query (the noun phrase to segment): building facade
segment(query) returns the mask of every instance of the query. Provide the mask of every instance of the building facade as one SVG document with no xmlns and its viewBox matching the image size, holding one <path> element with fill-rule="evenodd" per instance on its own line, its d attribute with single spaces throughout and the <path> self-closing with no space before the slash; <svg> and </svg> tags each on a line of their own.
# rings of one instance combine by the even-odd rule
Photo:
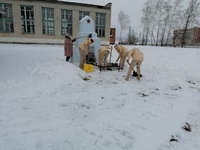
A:
<svg viewBox="0 0 200 150">
<path fill-rule="evenodd" d="M 0 7 L 1 11 L 6 9 L 5 14 L 0 14 L 0 42 L 15 43 L 34 43 L 57 44 L 63 44 L 64 36 L 69 33 L 75 39 L 79 30 L 79 22 L 82 18 L 86 16 L 90 16 L 94 20 L 95 24 L 95 31 L 97 35 L 101 40 L 101 45 L 109 44 L 110 42 L 111 11 L 112 4 L 110 3 L 106 4 L 105 6 L 89 4 L 69 2 L 53 0 L 0 0 Z"/>
<path fill-rule="evenodd" d="M 184 45 L 195 46 L 200 45 L 200 27 L 195 27 L 193 28 L 187 29 L 186 31 Z M 174 30 L 173 40 L 174 46 L 180 46 L 182 44 L 182 40 L 184 31 L 184 29 L 179 29 L 181 30 Z"/>
</svg>

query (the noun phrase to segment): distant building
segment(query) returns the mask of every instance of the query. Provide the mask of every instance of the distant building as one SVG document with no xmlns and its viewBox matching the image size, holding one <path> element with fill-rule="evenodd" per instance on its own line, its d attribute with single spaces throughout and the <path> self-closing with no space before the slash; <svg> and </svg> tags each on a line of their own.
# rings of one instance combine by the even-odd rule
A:
<svg viewBox="0 0 200 150">
<path fill-rule="evenodd" d="M 79 30 L 79 22 L 84 16 L 88 15 L 94 20 L 95 24 L 95 31 L 97 35 L 101 40 L 101 44 L 110 44 L 110 37 L 111 15 L 111 9 L 112 3 L 109 3 L 104 6 L 91 4 L 68 2 L 53 0 L 0 0 L 0 9 L 3 10 L 6 8 L 5 14 L 0 14 L 0 42 L 17 43 L 40 43 L 59 44 L 63 44 L 64 37 L 67 33 L 72 35 L 72 37 L 76 37 Z"/>
<path fill-rule="evenodd" d="M 115 44 L 116 34 L 116 28 L 110 28 L 110 44 Z"/>
<path fill-rule="evenodd" d="M 200 43 L 200 27 L 195 27 L 193 28 L 188 29 L 186 30 L 185 43 L 186 41 L 185 45 L 199 45 Z M 179 29 L 181 30 L 174 30 L 173 41 L 174 45 L 176 46 L 181 45 L 183 35 L 184 31 L 184 29 Z"/>
</svg>

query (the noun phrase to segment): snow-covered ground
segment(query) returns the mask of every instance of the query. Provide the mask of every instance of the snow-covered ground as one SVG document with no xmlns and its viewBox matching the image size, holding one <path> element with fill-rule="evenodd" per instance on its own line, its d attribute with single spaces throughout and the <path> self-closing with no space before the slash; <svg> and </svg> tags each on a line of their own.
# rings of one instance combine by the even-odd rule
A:
<svg viewBox="0 0 200 150">
<path fill-rule="evenodd" d="M 134 76 L 127 83 L 124 79 L 128 69 L 128 64 L 123 71 L 100 71 L 95 67 L 94 73 L 86 73 L 74 65 L 65 61 L 62 45 L 34 45 L 0 44 L 0 150 L 200 150 L 200 49 L 194 48 L 185 48 L 138 46 L 143 52 L 145 59 L 142 65 L 141 71 L 143 76 L 139 82 Z M 184 130 L 185 123 L 189 123 L 192 130 L 191 132 Z M 114 62 L 118 56 L 114 50 L 111 60 Z M 136 46 L 126 46 L 129 50 Z M 176 141 L 170 142 L 173 135 Z"/>
</svg>

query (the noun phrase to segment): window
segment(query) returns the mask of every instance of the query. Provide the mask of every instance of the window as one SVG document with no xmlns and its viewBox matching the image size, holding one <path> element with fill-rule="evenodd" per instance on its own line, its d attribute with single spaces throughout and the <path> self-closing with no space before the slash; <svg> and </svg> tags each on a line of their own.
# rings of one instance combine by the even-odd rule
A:
<svg viewBox="0 0 200 150">
<path fill-rule="evenodd" d="M 79 20 L 80 20 L 86 16 L 90 16 L 90 12 L 83 11 L 79 11 Z"/>
<path fill-rule="evenodd" d="M 0 32 L 14 32 L 13 17 L 12 10 L 12 6 L 13 5 L 9 4 L 0 3 L 0 11 L 1 9 L 0 18 Z"/>
<path fill-rule="evenodd" d="M 42 8 L 42 26 L 43 34 L 54 34 L 54 9 L 52 8 Z"/>
<path fill-rule="evenodd" d="M 72 30 L 72 10 L 61 10 L 61 33 L 62 35 L 66 35 L 67 33 L 71 35 L 73 35 Z"/>
<path fill-rule="evenodd" d="M 34 17 L 34 13 L 33 6 L 21 6 L 21 21 L 22 29 L 22 33 L 35 33 Z"/>
<path fill-rule="evenodd" d="M 105 14 L 101 13 L 96 13 L 96 32 L 98 37 L 105 37 Z"/>
</svg>

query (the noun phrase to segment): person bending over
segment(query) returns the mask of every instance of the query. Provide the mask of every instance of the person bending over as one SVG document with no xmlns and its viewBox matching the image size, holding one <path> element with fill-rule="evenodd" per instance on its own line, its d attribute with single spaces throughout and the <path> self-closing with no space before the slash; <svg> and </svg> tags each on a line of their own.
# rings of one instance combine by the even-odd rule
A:
<svg viewBox="0 0 200 150">
<path fill-rule="evenodd" d="M 127 81 L 129 80 L 131 73 L 135 66 L 136 66 L 137 70 L 137 79 L 140 80 L 140 74 L 141 70 L 140 69 L 141 65 L 144 60 L 144 58 L 143 53 L 139 50 L 141 49 L 135 48 L 134 48 L 130 50 L 128 56 L 127 60 L 126 60 L 128 64 L 129 62 L 130 66 L 128 70 L 127 75 L 125 79 Z M 132 61 L 130 65 L 129 61 L 132 56 Z"/>
</svg>

